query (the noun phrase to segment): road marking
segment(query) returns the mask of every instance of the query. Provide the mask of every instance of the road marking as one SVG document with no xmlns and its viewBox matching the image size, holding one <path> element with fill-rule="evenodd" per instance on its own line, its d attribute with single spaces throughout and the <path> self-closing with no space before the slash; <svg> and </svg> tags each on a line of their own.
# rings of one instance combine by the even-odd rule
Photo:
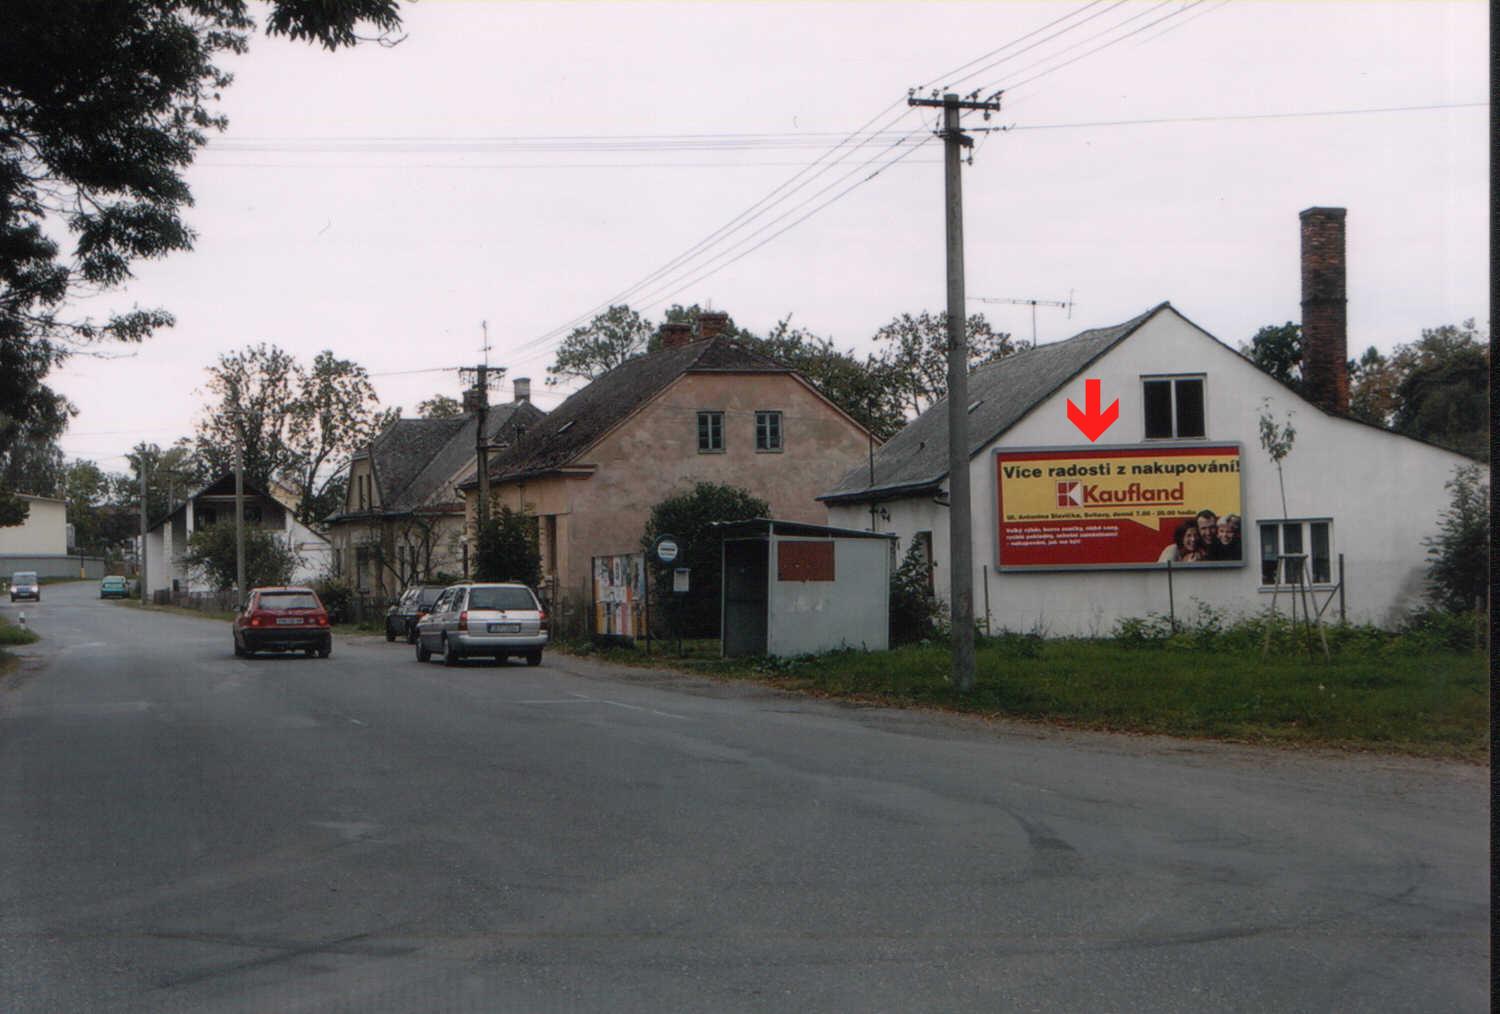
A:
<svg viewBox="0 0 1500 1014">
<path fill-rule="evenodd" d="M 593 698 L 583 694 L 569 691 L 570 696 L 588 701 L 592 701 L 631 710 L 636 710 L 671 718 L 683 720 L 688 720 L 686 716 L 679 715 L 650 708 L 607 699 Z"/>
<path fill-rule="evenodd" d="M 352 723 L 359 726 L 366 726 L 367 723 L 354 718 L 349 718 L 348 721 Z"/>
</svg>

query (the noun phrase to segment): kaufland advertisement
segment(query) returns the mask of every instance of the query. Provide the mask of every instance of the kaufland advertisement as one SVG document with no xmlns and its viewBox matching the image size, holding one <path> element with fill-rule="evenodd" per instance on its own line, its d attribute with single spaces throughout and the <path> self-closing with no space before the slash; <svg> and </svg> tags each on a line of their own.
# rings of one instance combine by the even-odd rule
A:
<svg viewBox="0 0 1500 1014">
<path fill-rule="evenodd" d="M 1239 445 L 1000 449 L 993 453 L 998 525 L 996 563 L 1001 570 L 1074 568 L 1093 569 L 1175 566 L 1243 566 L 1240 453 Z"/>
</svg>

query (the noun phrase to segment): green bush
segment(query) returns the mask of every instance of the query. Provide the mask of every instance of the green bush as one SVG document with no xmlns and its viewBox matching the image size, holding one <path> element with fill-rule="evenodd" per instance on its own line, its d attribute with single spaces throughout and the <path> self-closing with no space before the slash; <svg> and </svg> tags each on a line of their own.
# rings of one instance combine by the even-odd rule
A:
<svg viewBox="0 0 1500 1014">
<path fill-rule="evenodd" d="M 355 592 L 352 586 L 346 582 L 334 578 L 315 582 L 313 586 L 328 613 L 331 623 L 347 623 L 353 620 L 353 603 Z"/>
<path fill-rule="evenodd" d="M 480 530 L 475 563 L 475 574 L 480 581 L 518 582 L 535 589 L 541 582 L 541 569 L 538 545 L 537 517 L 502 506 Z"/>
<path fill-rule="evenodd" d="M 889 639 L 891 647 L 933 639 L 941 633 L 944 611 L 940 603 L 931 593 L 928 586 L 928 566 L 925 556 L 914 540 L 900 565 L 892 575 L 890 586 Z"/>
<path fill-rule="evenodd" d="M 769 504 L 745 490 L 729 485 L 699 482 L 692 489 L 664 499 L 653 507 L 640 542 L 650 568 L 653 629 L 691 638 L 719 637 L 722 573 L 721 536 L 711 525 L 770 516 Z M 664 533 L 676 537 L 680 554 L 671 565 L 660 564 L 651 551 L 656 538 Z M 687 595 L 672 594 L 673 568 L 689 568 L 691 593 Z"/>
</svg>

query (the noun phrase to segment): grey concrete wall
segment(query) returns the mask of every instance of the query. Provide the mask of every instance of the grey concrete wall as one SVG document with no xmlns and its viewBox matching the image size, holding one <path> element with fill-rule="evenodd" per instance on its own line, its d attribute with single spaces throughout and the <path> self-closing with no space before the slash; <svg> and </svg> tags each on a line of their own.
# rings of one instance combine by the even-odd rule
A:
<svg viewBox="0 0 1500 1014">
<path fill-rule="evenodd" d="M 18 571 L 35 571 L 40 578 L 79 578 L 81 574 L 85 579 L 98 580 L 105 576 L 105 562 L 103 558 L 62 555 L 28 555 L 0 554 L 0 581 L 8 582 L 12 574 Z"/>
</svg>

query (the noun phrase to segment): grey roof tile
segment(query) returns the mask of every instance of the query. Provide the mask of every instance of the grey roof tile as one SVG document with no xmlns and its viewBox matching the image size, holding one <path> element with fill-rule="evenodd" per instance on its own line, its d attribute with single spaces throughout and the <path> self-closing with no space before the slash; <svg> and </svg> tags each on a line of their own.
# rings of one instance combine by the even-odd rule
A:
<svg viewBox="0 0 1500 1014">
<path fill-rule="evenodd" d="M 728 338 L 717 337 L 636 357 L 600 376 L 545 416 L 545 420 L 529 430 L 510 450 L 490 460 L 491 478 L 534 473 L 564 466 L 635 409 L 688 372 L 793 372 L 787 367 Z"/>
<path fill-rule="evenodd" d="M 1034 347 L 973 370 L 968 377 L 968 400 L 978 404 L 969 415 L 970 457 L 979 452 L 1100 356 L 1171 304 L 1163 303 L 1120 325 L 1085 331 L 1064 341 Z M 834 488 L 818 497 L 822 500 L 851 499 L 938 486 L 948 473 L 948 414 L 946 397 L 926 410 L 875 452 L 873 482 L 869 464 L 853 468 Z"/>
</svg>

